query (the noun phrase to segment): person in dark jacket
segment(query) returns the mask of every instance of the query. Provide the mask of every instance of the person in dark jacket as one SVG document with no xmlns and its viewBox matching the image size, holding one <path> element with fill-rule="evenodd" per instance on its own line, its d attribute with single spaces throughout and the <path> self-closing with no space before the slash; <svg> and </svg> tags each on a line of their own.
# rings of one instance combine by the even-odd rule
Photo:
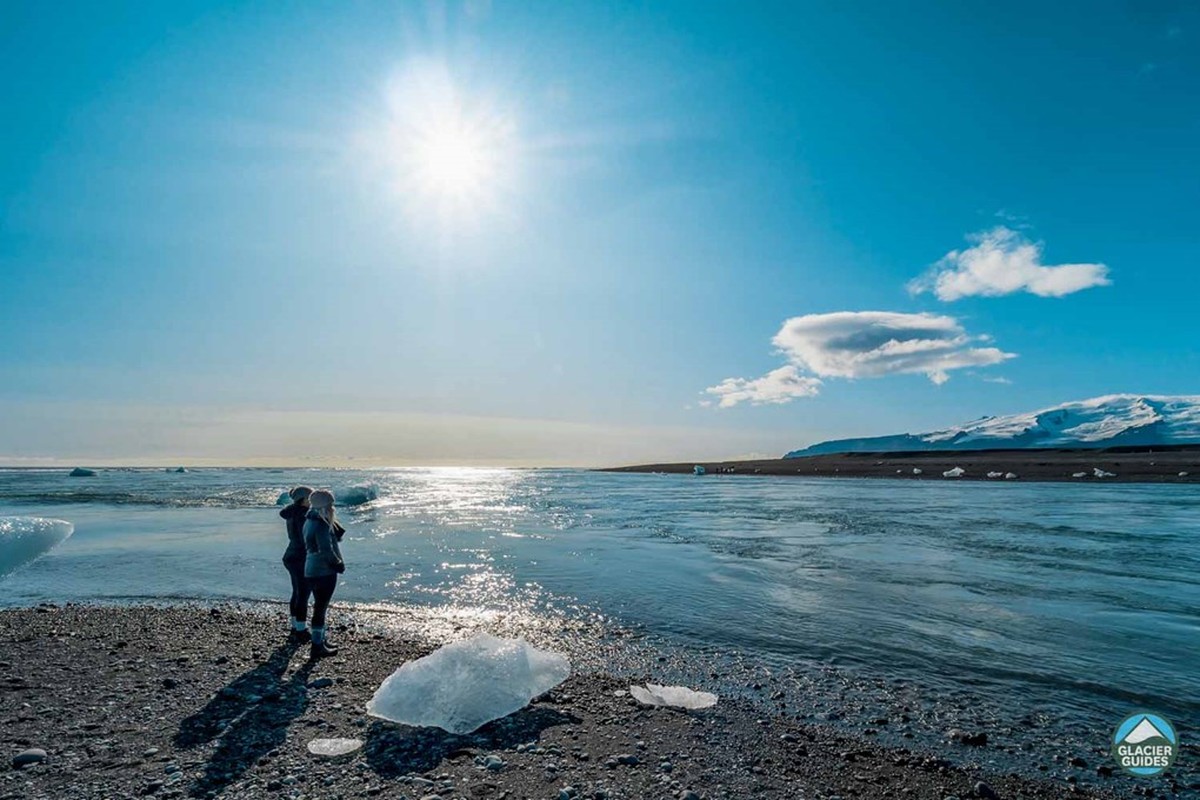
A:
<svg viewBox="0 0 1200 800">
<path fill-rule="evenodd" d="M 310 508 L 305 517 L 303 536 L 306 553 L 304 576 L 312 591 L 314 600 L 311 633 L 311 654 L 313 658 L 336 655 L 338 649 L 328 643 L 326 636 L 326 613 L 336 587 L 338 575 L 345 571 L 345 564 L 341 555 L 333 494 L 325 490 L 316 490 L 309 495 Z"/>
<path fill-rule="evenodd" d="M 308 642 L 311 637 L 306 623 L 311 589 L 304 575 L 306 553 L 303 537 L 303 528 L 309 507 L 308 499 L 314 490 L 306 486 L 297 486 L 288 493 L 293 502 L 278 513 L 286 522 L 288 541 L 282 560 L 291 580 L 290 621 L 289 641 L 296 643 Z"/>
</svg>

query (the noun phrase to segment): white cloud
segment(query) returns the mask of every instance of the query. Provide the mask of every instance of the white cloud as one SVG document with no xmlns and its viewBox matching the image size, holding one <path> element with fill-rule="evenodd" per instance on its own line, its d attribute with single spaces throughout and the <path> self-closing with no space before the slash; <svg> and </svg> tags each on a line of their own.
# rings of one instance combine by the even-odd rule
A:
<svg viewBox="0 0 1200 800">
<path fill-rule="evenodd" d="M 942 301 L 951 301 L 970 296 L 1000 296 L 1022 291 L 1045 297 L 1059 297 L 1093 287 L 1110 285 L 1107 266 L 1101 263 L 1086 263 L 1055 265 L 1042 265 L 1042 243 L 1031 242 L 1018 232 L 1004 226 L 967 237 L 975 246 L 949 252 L 924 275 L 910 282 L 907 289 L 914 294 L 932 290 Z"/>
<path fill-rule="evenodd" d="M 1016 356 L 994 347 L 977 347 L 989 337 L 969 336 L 955 318 L 942 315 L 875 311 L 803 315 L 786 321 L 772 341 L 790 363 L 756 379 L 730 378 L 704 392 L 720 397 L 720 407 L 731 407 L 745 401 L 757 404 L 787 402 L 796 398 L 816 395 L 823 383 L 822 378 L 876 378 L 896 374 L 923 374 L 936 384 L 944 383 L 952 370 L 993 365 Z"/>
<path fill-rule="evenodd" d="M 774 370 L 762 377 L 751 380 L 740 378 L 727 378 L 721 383 L 705 390 L 706 393 L 720 398 L 718 405 L 723 408 L 733 407 L 741 402 L 747 401 L 756 405 L 785 403 L 799 397 L 813 396 L 817 394 L 822 383 L 821 379 L 800 375 L 797 367 L 788 365 Z"/>
</svg>

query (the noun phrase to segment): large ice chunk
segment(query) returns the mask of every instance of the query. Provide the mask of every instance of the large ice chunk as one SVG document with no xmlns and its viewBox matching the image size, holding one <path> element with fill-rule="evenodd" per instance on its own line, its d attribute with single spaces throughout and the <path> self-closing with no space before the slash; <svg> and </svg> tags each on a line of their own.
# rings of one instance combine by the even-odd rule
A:
<svg viewBox="0 0 1200 800">
<path fill-rule="evenodd" d="M 688 709 L 698 709 L 711 707 L 717 704 L 718 698 L 715 694 L 704 692 L 698 692 L 686 687 L 678 686 L 665 686 L 648 683 L 645 687 L 634 685 L 630 686 L 629 692 L 640 703 L 653 706 L 673 706 Z"/>
<path fill-rule="evenodd" d="M 508 715 L 526 706 L 531 699 L 548 691 L 570 676 L 570 661 L 561 654 L 534 648 L 522 639 L 502 639 L 480 632 L 468 639 L 443 646 L 429 655 L 403 665 L 384 681 L 366 706 L 370 715 L 409 725 L 438 727 L 455 734 L 470 733 L 486 723 Z"/>
<path fill-rule="evenodd" d="M 43 555 L 70 536 L 74 529 L 71 523 L 61 520 L 36 517 L 0 517 L 0 576 L 7 574 Z"/>
</svg>

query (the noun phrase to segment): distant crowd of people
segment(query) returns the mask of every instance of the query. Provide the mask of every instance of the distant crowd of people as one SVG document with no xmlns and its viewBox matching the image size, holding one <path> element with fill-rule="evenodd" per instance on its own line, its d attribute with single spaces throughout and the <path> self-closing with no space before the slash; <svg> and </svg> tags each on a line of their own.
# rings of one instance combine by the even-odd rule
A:
<svg viewBox="0 0 1200 800">
<path fill-rule="evenodd" d="M 339 577 L 345 570 L 345 563 L 341 555 L 340 544 L 345 531 L 336 518 L 334 495 L 328 490 L 297 486 L 289 492 L 291 503 L 279 512 L 287 525 L 288 544 L 282 559 L 291 579 L 290 622 L 289 641 L 298 644 L 311 643 L 311 657 L 318 658 L 335 655 L 339 650 L 328 641 L 326 616 Z M 311 628 L 307 620 L 310 598 L 312 602 Z"/>
</svg>

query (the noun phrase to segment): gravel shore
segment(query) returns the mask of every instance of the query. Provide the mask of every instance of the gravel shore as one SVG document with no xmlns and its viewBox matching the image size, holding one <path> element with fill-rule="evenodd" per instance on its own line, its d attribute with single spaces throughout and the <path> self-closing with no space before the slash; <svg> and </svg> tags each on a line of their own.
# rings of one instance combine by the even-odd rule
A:
<svg viewBox="0 0 1200 800">
<path fill-rule="evenodd" d="M 29 764 L 7 766 L 0 778 L 2 800 L 141 797 L 316 798 L 598 798 L 825 798 L 1025 798 L 1171 796 L 1171 782 L 1136 781 L 1097 764 L 1079 772 L 1087 777 L 1072 783 L 1033 780 L 988 769 L 987 745 L 980 742 L 978 760 L 952 763 L 940 754 L 892 748 L 790 718 L 747 701 L 723 699 L 715 708 L 697 712 L 642 707 L 624 693 L 629 683 L 604 674 L 579 674 L 517 713 L 464 737 L 368 718 L 363 706 L 383 679 L 403 662 L 429 653 L 430 646 L 350 626 L 331 635 L 344 649 L 337 658 L 310 663 L 307 648 L 286 645 L 280 617 L 228 607 L 43 607 L 0 611 L 0 716 L 7 765 L 21 753 Z M 306 748 L 311 739 L 330 737 L 361 739 L 362 749 L 336 758 L 312 756 Z"/>
</svg>

